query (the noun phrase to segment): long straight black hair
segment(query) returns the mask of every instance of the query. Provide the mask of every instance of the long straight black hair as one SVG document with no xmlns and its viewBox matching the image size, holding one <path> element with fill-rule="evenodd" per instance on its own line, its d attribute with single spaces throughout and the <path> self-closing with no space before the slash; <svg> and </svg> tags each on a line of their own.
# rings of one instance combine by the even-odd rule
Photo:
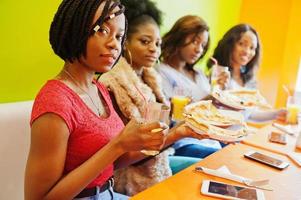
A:
<svg viewBox="0 0 301 200">
<path fill-rule="evenodd" d="M 229 66 L 230 72 L 232 72 L 231 61 L 232 53 L 234 49 L 236 43 L 240 40 L 244 32 L 250 31 L 254 33 L 257 39 L 257 47 L 255 50 L 255 55 L 249 63 L 248 62 L 246 66 L 241 66 L 243 69 L 240 71 L 242 79 L 244 84 L 254 77 L 254 70 L 255 66 L 258 66 L 261 54 L 261 47 L 258 35 L 255 29 L 250 26 L 251 25 L 245 24 L 238 24 L 227 31 L 221 40 L 219 41 L 217 46 L 214 51 L 213 56 L 213 57 L 218 61 L 219 65 L 225 66 Z M 208 68 L 212 68 L 212 64 L 208 61 Z"/>
</svg>

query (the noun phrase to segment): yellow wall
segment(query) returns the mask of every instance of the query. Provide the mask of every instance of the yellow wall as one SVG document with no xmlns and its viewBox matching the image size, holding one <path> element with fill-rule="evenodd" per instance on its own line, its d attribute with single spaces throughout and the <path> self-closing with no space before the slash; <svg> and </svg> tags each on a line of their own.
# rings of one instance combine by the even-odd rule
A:
<svg viewBox="0 0 301 200">
<path fill-rule="evenodd" d="M 0 45 L 1 43 L 0 56 L 1 63 L 0 72 L 0 103 L 27 100 L 33 99 L 40 88 L 46 80 L 52 78 L 59 70 L 64 63 L 53 53 L 48 41 L 48 33 L 50 24 L 56 10 L 61 0 L 32 0 L 22 1 L 0 0 Z M 211 28 L 211 33 L 213 40 L 212 48 L 223 32 L 238 21 L 239 15 L 239 9 L 241 0 L 229 0 L 225 1 L 219 0 L 191 0 L 187 1 L 179 0 L 155 0 L 164 13 L 164 25 L 161 32 L 166 32 L 175 21 L 181 16 L 185 14 L 196 14 L 202 16 L 208 23 Z"/>
<path fill-rule="evenodd" d="M 258 75 L 260 89 L 270 102 L 278 107 L 284 106 L 285 104 L 286 95 L 281 87 L 284 84 L 288 85 L 291 89 L 295 87 L 296 78 L 301 52 L 301 0 L 281 0 L 277 1 L 271 0 L 246 0 L 242 1 L 241 10 L 240 22 L 246 22 L 252 25 L 258 32 L 260 36 L 263 49 L 262 61 Z"/>
<path fill-rule="evenodd" d="M 209 23 L 212 44 L 208 53 L 207 57 L 211 54 L 217 42 L 230 27 L 239 22 L 244 22 L 249 23 L 257 29 L 260 35 L 263 48 L 263 57 L 261 66 L 258 75 L 260 89 L 272 104 L 283 107 L 286 97 L 282 89 L 282 85 L 286 84 L 289 88 L 294 89 L 299 62 L 301 55 L 301 0 L 280 0 L 276 1 L 272 0 L 229 0 L 225 1 L 221 0 L 191 0 L 187 1 L 179 0 L 154 0 L 164 13 L 164 24 L 162 28 L 162 33 L 165 33 L 179 17 L 188 14 L 195 14 L 204 18 Z M 0 0 L 0 41 L 1 45 L 0 54 L 1 65 L 0 70 L 0 103 L 33 99 L 39 89 L 46 80 L 52 78 L 59 70 L 62 66 L 63 62 L 57 57 L 53 53 L 48 41 L 48 34 L 49 26 L 60 0 L 46 0 L 42 1 L 34 0 L 22 1 Z M 199 64 L 204 66 L 204 61 Z"/>
<path fill-rule="evenodd" d="M 285 41 L 286 43 L 284 51 L 284 57 L 279 84 L 277 96 L 277 106 L 285 105 L 286 95 L 282 89 L 282 85 L 286 85 L 292 90 L 295 88 L 296 80 L 299 68 L 299 64 L 301 56 L 301 0 L 292 0 L 288 27 L 287 32 L 287 36 Z M 301 88 L 297 88 L 300 90 Z"/>
</svg>

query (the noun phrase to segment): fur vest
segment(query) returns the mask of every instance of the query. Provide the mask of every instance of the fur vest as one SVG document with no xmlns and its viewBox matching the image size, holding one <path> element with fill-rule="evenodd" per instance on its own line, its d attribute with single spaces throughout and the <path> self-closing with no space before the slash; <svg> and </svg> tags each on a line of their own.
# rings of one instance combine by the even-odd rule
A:
<svg viewBox="0 0 301 200">
<path fill-rule="evenodd" d="M 143 68 L 142 81 L 133 69 L 124 58 L 121 58 L 114 68 L 101 76 L 99 80 L 113 93 L 116 101 L 121 112 L 127 119 L 136 118 L 140 118 L 143 114 L 145 107 L 145 101 L 150 101 L 152 102 L 157 101 L 161 103 L 167 103 L 162 91 L 160 75 L 152 68 Z M 126 167 L 125 169 L 116 170 L 114 174 L 115 178 L 115 191 L 131 196 L 163 180 L 172 175 L 171 170 L 169 166 L 168 155 L 173 153 L 173 149 L 168 149 L 156 156 L 138 165 Z"/>
</svg>

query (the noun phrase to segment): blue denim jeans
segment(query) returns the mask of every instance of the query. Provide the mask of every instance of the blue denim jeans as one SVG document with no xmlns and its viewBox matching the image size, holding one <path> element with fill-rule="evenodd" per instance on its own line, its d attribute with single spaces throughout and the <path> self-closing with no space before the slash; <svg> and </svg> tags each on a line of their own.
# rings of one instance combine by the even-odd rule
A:
<svg viewBox="0 0 301 200">
<path fill-rule="evenodd" d="M 205 146 L 196 144 L 190 144 L 179 148 L 178 150 L 177 148 L 174 155 L 179 156 L 183 156 L 199 158 L 204 158 L 213 153 L 219 150 L 219 149 L 212 147 Z"/>
<path fill-rule="evenodd" d="M 112 187 L 110 187 L 110 188 L 102 192 L 97 192 L 97 194 L 93 196 L 81 198 L 76 198 L 73 200 L 128 200 L 129 198 L 129 197 L 122 194 L 121 194 L 114 192 Z"/>
</svg>

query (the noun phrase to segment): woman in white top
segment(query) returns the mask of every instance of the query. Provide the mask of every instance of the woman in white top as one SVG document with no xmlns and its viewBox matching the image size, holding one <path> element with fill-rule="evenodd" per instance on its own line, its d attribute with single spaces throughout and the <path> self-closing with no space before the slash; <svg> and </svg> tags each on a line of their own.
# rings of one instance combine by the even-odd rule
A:
<svg viewBox="0 0 301 200">
<path fill-rule="evenodd" d="M 163 63 L 159 66 L 158 70 L 162 76 L 164 91 L 167 98 L 171 98 L 176 93 L 177 93 L 176 89 L 181 89 L 183 93 L 183 95 L 192 97 L 194 100 L 198 100 L 202 99 L 207 96 L 210 92 L 210 85 L 208 80 L 204 73 L 200 70 L 194 69 L 194 80 L 191 79 L 176 69 L 165 63 Z"/>
<path fill-rule="evenodd" d="M 180 89 L 183 95 L 191 96 L 195 100 L 200 100 L 207 96 L 210 92 L 210 85 L 208 80 L 202 71 L 194 69 L 194 65 L 204 56 L 208 49 L 209 43 L 209 28 L 204 20 L 197 16 L 188 15 L 179 19 L 173 26 L 170 31 L 166 33 L 162 40 L 162 47 L 161 45 L 162 52 L 161 57 L 162 63 L 156 67 L 163 79 L 163 90 L 167 98 L 169 98 L 176 95 Z M 206 139 L 202 141 L 191 138 L 184 138 L 174 144 L 174 147 L 176 151 L 175 155 L 203 158 L 207 156 L 221 148 L 219 142 Z"/>
<path fill-rule="evenodd" d="M 228 66 L 230 70 L 231 76 L 230 83 L 228 89 L 239 89 L 243 88 L 250 89 L 257 89 L 257 81 L 255 75 L 255 70 L 258 69 L 261 51 L 261 46 L 259 40 L 258 34 L 254 28 L 247 24 L 238 24 L 227 31 L 223 37 L 218 43 L 217 47 L 215 48 L 213 56 L 217 61 L 219 65 L 224 66 Z M 257 110 L 249 110 L 247 120 L 252 121 L 261 122 L 278 118 L 283 119 L 287 113 L 283 109 L 277 110 L 267 111 Z M 212 66 L 208 65 L 209 69 Z"/>
<path fill-rule="evenodd" d="M 217 46 L 214 51 L 213 57 L 217 60 L 218 64 L 222 66 L 228 66 L 231 74 L 230 86 L 228 87 L 231 89 L 247 88 L 252 89 L 256 89 L 257 83 L 255 76 L 255 69 L 259 66 L 259 62 L 261 50 L 258 34 L 254 28 L 247 24 L 238 24 L 227 31 L 221 40 L 219 41 Z M 208 66 L 209 68 L 212 66 Z"/>
</svg>

